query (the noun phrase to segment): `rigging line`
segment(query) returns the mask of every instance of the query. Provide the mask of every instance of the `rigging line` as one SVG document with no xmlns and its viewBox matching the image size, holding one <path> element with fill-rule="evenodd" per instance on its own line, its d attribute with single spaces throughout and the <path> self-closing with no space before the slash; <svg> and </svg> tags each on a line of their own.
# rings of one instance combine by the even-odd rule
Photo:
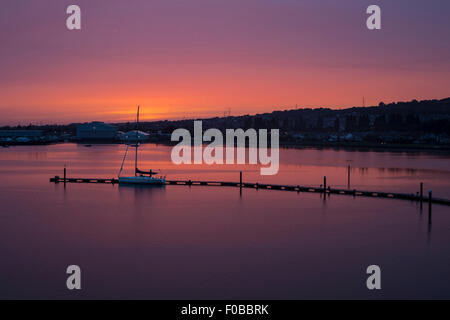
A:
<svg viewBox="0 0 450 320">
<path fill-rule="evenodd" d="M 137 169 L 138 153 L 138 149 L 139 143 L 138 145 L 139 139 L 138 133 L 139 125 L 139 112 L 140 106 L 138 105 L 136 121 L 136 143 L 135 148 L 136 146 L 135 153 L 135 176 L 137 176 Z"/>
<path fill-rule="evenodd" d="M 118 174 L 119 177 L 121 173 L 122 172 L 124 163 L 126 158 L 129 146 L 127 143 L 127 145 L 126 152 L 125 152 L 122 163 L 120 170 Z"/>
</svg>

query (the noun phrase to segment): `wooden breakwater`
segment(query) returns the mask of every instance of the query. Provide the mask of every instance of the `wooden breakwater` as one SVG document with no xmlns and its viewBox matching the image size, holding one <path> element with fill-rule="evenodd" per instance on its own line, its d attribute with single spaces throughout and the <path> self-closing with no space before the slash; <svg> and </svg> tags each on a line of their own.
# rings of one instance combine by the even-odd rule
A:
<svg viewBox="0 0 450 320">
<path fill-rule="evenodd" d="M 423 193 L 423 183 L 420 184 L 420 191 L 416 194 L 389 192 L 371 191 L 367 191 L 352 189 L 340 189 L 328 187 L 324 176 L 324 184 L 319 187 L 312 187 L 296 185 L 265 184 L 257 183 L 242 182 L 242 174 L 240 174 L 240 182 L 212 181 L 182 180 L 166 180 L 166 185 L 191 186 L 205 186 L 230 187 L 258 189 L 300 192 L 318 193 L 327 194 L 346 195 L 356 197 L 361 197 L 382 198 L 408 200 L 413 201 L 433 203 L 450 206 L 450 200 L 432 197 L 431 190 L 427 197 Z M 57 183 L 79 183 L 112 184 L 118 184 L 119 180 L 115 178 L 71 178 L 55 176 L 50 178 L 50 182 Z"/>
</svg>

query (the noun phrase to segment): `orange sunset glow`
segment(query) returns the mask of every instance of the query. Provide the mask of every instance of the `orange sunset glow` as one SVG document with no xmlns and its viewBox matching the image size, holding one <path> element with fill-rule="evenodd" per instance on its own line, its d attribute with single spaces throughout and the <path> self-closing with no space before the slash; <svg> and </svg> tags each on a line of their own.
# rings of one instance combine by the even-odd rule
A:
<svg viewBox="0 0 450 320">
<path fill-rule="evenodd" d="M 316 4 L 291 1 L 265 1 L 239 3 L 235 1 L 225 4 L 202 1 L 191 3 L 138 1 L 136 6 L 128 7 L 121 1 L 111 1 L 103 10 L 87 1 L 79 1 L 83 11 L 83 28 L 79 31 L 68 31 L 63 24 L 65 3 L 50 6 L 48 1 L 26 5 L 10 2 L 0 14 L 2 22 L 11 32 L 1 31 L 2 51 L 0 85 L 1 124 L 58 122 L 63 123 L 97 120 L 111 122 L 132 120 L 137 104 L 143 105 L 142 120 L 154 120 L 220 116 L 231 108 L 231 115 L 254 114 L 303 107 L 321 107 L 340 108 L 362 105 L 363 96 L 367 105 L 376 105 L 381 101 L 442 98 L 447 96 L 450 85 L 450 60 L 442 52 L 448 52 L 448 41 L 442 41 L 447 20 L 439 12 L 421 13 L 419 4 L 414 13 L 425 18 L 413 20 L 412 16 L 402 14 L 402 3 L 386 2 L 383 29 L 378 32 L 369 32 L 363 23 L 365 4 L 351 1 L 338 5 L 330 1 L 328 11 Z"/>
</svg>

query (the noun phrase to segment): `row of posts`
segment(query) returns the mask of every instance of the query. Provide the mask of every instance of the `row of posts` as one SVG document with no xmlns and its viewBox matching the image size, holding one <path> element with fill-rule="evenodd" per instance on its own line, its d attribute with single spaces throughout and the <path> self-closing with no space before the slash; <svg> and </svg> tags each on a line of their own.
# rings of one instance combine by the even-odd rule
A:
<svg viewBox="0 0 450 320">
<path fill-rule="evenodd" d="M 428 204 L 429 224 L 431 224 L 432 206 L 432 190 L 429 191 L 428 200 Z M 423 198 L 423 182 L 421 182 L 420 185 L 420 202 L 421 208 L 422 208 L 424 196 Z M 327 178 L 328 177 L 324 176 L 323 189 L 324 193 L 326 193 L 327 187 Z M 243 182 L 242 179 L 242 171 L 240 171 L 240 180 L 239 185 L 240 189 L 240 193 L 242 193 Z M 64 166 L 64 179 L 63 181 L 65 185 L 66 183 L 66 179 L 67 179 L 66 175 L 67 171 L 66 166 Z M 350 187 L 350 164 L 348 167 L 348 187 Z"/>
<path fill-rule="evenodd" d="M 431 224 L 432 212 L 432 190 L 429 190 L 428 199 L 428 206 L 429 224 Z M 423 182 L 421 182 L 420 185 L 420 203 L 421 209 L 422 209 L 424 197 L 423 194 Z M 324 176 L 323 185 L 323 192 L 326 193 L 327 191 L 327 178 L 328 177 Z M 348 167 L 348 188 L 350 188 L 350 164 Z"/>
<path fill-rule="evenodd" d="M 429 223 L 431 224 L 432 204 L 432 189 L 431 191 L 430 189 L 428 198 L 429 218 Z M 422 209 L 423 201 L 423 182 L 421 182 L 420 185 L 420 203 Z M 328 177 L 324 176 L 323 187 L 323 192 L 326 193 L 327 191 L 327 178 Z M 243 182 L 242 181 L 242 171 L 240 171 L 240 183 L 239 181 L 240 192 L 242 193 Z M 348 167 L 348 186 L 350 189 L 350 164 Z"/>
<path fill-rule="evenodd" d="M 430 189 L 428 198 L 429 206 L 429 219 L 431 224 L 431 220 L 432 200 L 432 189 L 431 191 Z M 420 185 L 420 201 L 422 207 L 423 201 L 423 182 L 421 182 Z M 240 171 L 240 180 L 239 185 L 241 193 L 242 191 L 243 184 L 242 177 L 242 171 Z M 326 193 L 327 187 L 327 178 L 325 175 L 323 185 L 324 193 Z M 350 166 L 348 166 L 348 184 L 350 187 Z M 67 173 L 66 166 L 64 168 L 64 185 L 66 182 L 66 171 Z"/>
</svg>

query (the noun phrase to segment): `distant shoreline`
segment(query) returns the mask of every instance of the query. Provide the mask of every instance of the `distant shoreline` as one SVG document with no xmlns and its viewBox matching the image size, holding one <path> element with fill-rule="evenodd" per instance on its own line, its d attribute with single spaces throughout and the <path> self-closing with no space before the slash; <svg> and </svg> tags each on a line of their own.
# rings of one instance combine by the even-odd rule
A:
<svg viewBox="0 0 450 320">
<path fill-rule="evenodd" d="M 386 150 L 387 151 L 411 151 L 436 152 L 442 151 L 450 153 L 450 145 L 426 145 L 422 144 L 418 145 L 414 144 L 382 144 L 372 143 L 350 142 L 295 142 L 291 143 L 287 142 L 280 142 L 280 147 L 287 148 L 312 148 L 310 147 L 321 149 L 336 149 L 359 150 L 372 150 L 374 149 L 380 151 Z"/>
<path fill-rule="evenodd" d="M 441 152 L 450 154 L 450 145 L 431 145 L 399 144 L 385 144 L 353 142 L 280 142 L 280 148 L 289 149 L 302 149 L 306 148 L 323 149 L 336 149 L 350 151 L 376 151 L 417 152 L 432 153 Z M 0 143 L 1 148 L 6 148 L 16 146 L 37 146 L 63 144 L 76 144 L 89 146 L 115 144 L 125 144 L 121 142 L 91 141 L 80 141 L 78 142 L 70 141 L 60 142 L 45 143 L 41 142 L 15 143 L 10 144 Z M 173 146 L 179 143 L 178 142 L 158 141 L 148 141 L 141 144 L 152 144 L 168 146 Z M 208 145 L 206 142 L 204 145 Z"/>
</svg>

